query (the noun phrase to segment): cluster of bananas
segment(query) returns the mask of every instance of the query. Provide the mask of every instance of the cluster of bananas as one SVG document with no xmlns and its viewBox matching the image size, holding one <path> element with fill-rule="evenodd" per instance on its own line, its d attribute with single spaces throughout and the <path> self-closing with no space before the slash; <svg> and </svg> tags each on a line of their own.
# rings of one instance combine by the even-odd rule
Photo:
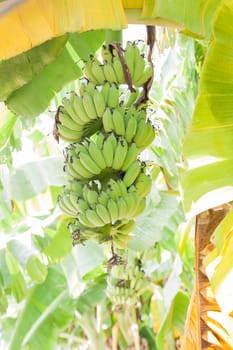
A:
<svg viewBox="0 0 233 350">
<path fill-rule="evenodd" d="M 63 140 L 69 143 L 64 152 L 65 163 L 64 168 L 68 181 L 58 199 L 59 207 L 73 219 L 69 225 L 69 229 L 75 243 L 81 243 L 91 238 L 100 242 L 111 240 L 117 248 L 124 248 L 131 237 L 135 222 L 134 218 L 141 214 L 145 208 L 147 195 L 151 189 L 152 179 L 147 173 L 146 163 L 140 161 L 139 153 L 151 143 L 155 136 L 154 128 L 148 118 L 145 108 L 136 108 L 133 104 L 137 99 L 140 93 L 140 87 L 152 77 L 152 64 L 147 62 L 135 44 L 128 43 L 124 52 L 121 48 L 121 58 L 118 51 L 104 46 L 102 50 L 103 64 L 91 56 L 84 68 L 85 77 L 80 80 L 78 93 L 72 92 L 69 98 L 64 98 L 60 107 L 56 123 L 58 134 Z M 134 91 L 130 91 L 124 79 L 124 63 L 135 87 Z M 115 70 L 115 79 L 110 73 L 110 69 Z M 124 61 L 122 66 L 122 56 Z"/>
<path fill-rule="evenodd" d="M 144 292 L 146 286 L 147 286 L 144 273 L 137 264 L 126 268 L 124 265 L 116 265 L 112 268 L 110 273 L 107 278 L 107 286 L 106 293 L 111 300 L 114 306 L 135 305 L 139 300 L 140 295 Z"/>
<path fill-rule="evenodd" d="M 103 85 L 105 81 L 109 81 L 111 83 L 122 84 L 126 84 L 125 73 L 122 66 L 121 56 L 126 64 L 129 71 L 132 82 L 135 87 L 139 87 L 148 81 L 151 77 L 153 72 L 153 68 L 151 63 L 145 60 L 144 56 L 141 53 L 139 47 L 136 42 L 132 43 L 128 42 L 124 51 L 119 52 L 111 46 L 102 46 L 102 62 L 93 56 L 87 61 L 84 70 L 86 77 L 92 82 L 97 85 Z"/>
</svg>

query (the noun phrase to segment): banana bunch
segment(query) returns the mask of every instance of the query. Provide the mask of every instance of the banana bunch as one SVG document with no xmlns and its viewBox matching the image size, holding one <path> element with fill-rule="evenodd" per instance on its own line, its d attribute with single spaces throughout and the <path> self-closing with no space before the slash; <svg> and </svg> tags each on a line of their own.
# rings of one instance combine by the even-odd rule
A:
<svg viewBox="0 0 233 350">
<path fill-rule="evenodd" d="M 115 306 L 132 305 L 136 304 L 139 300 L 140 295 L 144 292 L 145 288 L 147 285 L 144 272 L 140 269 L 138 265 L 127 266 L 127 271 L 124 265 L 115 265 L 111 270 L 110 274 L 107 278 L 107 286 L 106 293 L 107 295 Z"/>
<path fill-rule="evenodd" d="M 83 243 L 87 240 L 94 239 L 101 243 L 110 240 L 117 249 L 125 249 L 128 241 L 132 238 L 135 224 L 135 218 L 144 211 L 146 204 L 146 197 L 151 189 L 152 181 L 145 163 L 140 161 L 140 152 L 146 148 L 153 140 L 155 136 L 154 128 L 147 116 L 147 109 L 136 104 L 143 95 L 145 88 L 144 84 L 152 77 L 153 70 L 151 64 L 145 59 L 136 43 L 128 43 L 124 51 L 120 46 L 118 50 L 111 46 L 102 46 L 102 61 L 91 55 L 83 70 L 86 77 L 79 79 L 78 90 L 70 93 L 69 97 L 64 98 L 56 116 L 56 130 L 61 138 L 70 144 L 64 149 L 64 170 L 68 180 L 61 193 L 58 197 L 58 204 L 61 210 L 72 218 L 69 229 L 74 244 Z M 130 281 L 130 287 L 117 290 L 122 293 L 130 292 L 136 282 L 131 282 L 133 275 L 125 279 Z M 133 84 L 133 89 L 128 88 L 129 74 Z M 113 288 L 120 288 L 119 284 Z M 133 293 L 129 299 L 133 300 Z"/>
<path fill-rule="evenodd" d="M 70 189 L 65 186 L 62 193 L 58 198 L 58 203 L 62 211 L 63 211 L 72 217 L 77 218 L 82 225 L 88 228 L 102 227 L 109 224 L 114 225 L 122 220 L 127 220 L 129 221 L 140 214 L 145 208 L 146 203 L 144 198 L 139 196 L 135 186 L 131 186 L 128 188 L 123 180 L 117 180 L 110 179 L 107 184 L 106 189 L 101 189 L 101 184 L 97 185 L 96 181 L 91 181 L 87 184 L 83 184 L 81 193 Z M 122 230 L 118 226 L 117 231 Z"/>
<path fill-rule="evenodd" d="M 115 247 L 121 249 L 126 248 L 127 243 L 131 238 L 132 232 L 135 226 L 135 222 L 133 219 L 128 221 L 124 220 L 116 223 L 115 225 L 109 224 L 105 225 L 101 227 L 93 227 L 89 228 L 81 224 L 78 219 L 74 222 L 69 224 L 69 229 L 71 236 L 73 240 L 73 245 L 77 244 L 82 243 L 90 239 L 93 239 L 100 243 L 108 241 L 112 241 Z"/>
<path fill-rule="evenodd" d="M 107 81 L 111 83 L 122 84 L 126 84 L 125 78 L 125 74 L 119 54 L 111 45 L 107 46 L 104 45 L 102 48 L 102 62 L 96 58 L 92 54 L 89 59 L 85 64 L 83 72 L 88 79 L 90 81 L 97 85 L 103 85 Z M 125 49 L 120 48 L 122 58 L 124 62 L 128 69 L 132 82 L 135 87 L 140 87 L 148 81 L 152 77 L 153 73 L 153 68 L 151 63 L 147 61 L 141 52 L 136 42 L 132 43 L 128 42 Z"/>
<path fill-rule="evenodd" d="M 129 180 L 127 182 L 133 183 L 132 180 L 134 169 L 139 173 L 140 169 L 140 164 L 137 160 L 138 154 L 138 150 L 135 143 L 128 144 L 123 136 L 117 136 L 113 133 L 106 135 L 102 133 L 98 133 L 95 139 L 85 139 L 83 142 L 70 144 L 64 151 L 65 161 L 64 169 L 69 179 L 78 179 L 83 182 L 87 179 L 100 179 L 104 180 L 105 178 L 117 176 L 119 177 L 123 175 L 123 172 L 127 172 L 130 166 L 134 164 L 127 174 L 126 178 Z"/>
<path fill-rule="evenodd" d="M 84 81 L 81 85 L 80 83 L 79 94 L 71 92 L 69 98 L 65 97 L 62 101 L 62 105 L 59 109 L 57 126 L 59 137 L 65 141 L 71 143 L 76 142 L 80 142 L 84 137 L 88 137 L 94 134 L 96 131 L 101 129 L 102 123 L 102 117 L 106 108 L 115 108 L 119 105 L 120 95 L 119 87 L 115 84 L 111 84 L 107 82 L 102 86 L 97 86 L 90 82 Z M 130 99 L 130 95 L 128 99 Z"/>
<path fill-rule="evenodd" d="M 124 136 L 125 140 L 129 143 L 134 142 L 140 152 L 150 145 L 153 140 L 155 136 L 154 128 L 150 121 L 146 119 L 146 114 L 145 110 L 138 111 L 133 107 L 128 110 L 122 107 L 113 109 L 107 108 L 106 109 L 103 115 L 103 128 L 106 133 L 112 132 L 117 135 Z"/>
</svg>

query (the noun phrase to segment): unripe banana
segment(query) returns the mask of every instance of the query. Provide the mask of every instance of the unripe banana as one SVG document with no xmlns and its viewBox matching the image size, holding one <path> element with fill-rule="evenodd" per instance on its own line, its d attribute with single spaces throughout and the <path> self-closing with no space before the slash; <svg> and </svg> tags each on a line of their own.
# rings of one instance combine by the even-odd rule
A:
<svg viewBox="0 0 233 350">
<path fill-rule="evenodd" d="M 103 95 L 105 102 L 106 105 L 108 105 L 108 103 L 110 88 L 111 84 L 109 82 L 105 82 L 103 86 L 101 87 L 101 91 L 100 89 L 102 95 Z"/>
<path fill-rule="evenodd" d="M 92 228 L 96 228 L 96 224 L 91 222 L 86 216 L 86 211 L 84 212 L 80 212 L 78 215 L 78 219 L 80 223 L 86 227 Z"/>
<path fill-rule="evenodd" d="M 84 153 L 80 153 L 79 157 L 82 164 L 88 171 L 94 175 L 97 175 L 101 173 L 101 169 L 97 164 L 91 157 L 90 155 Z"/>
<path fill-rule="evenodd" d="M 109 214 L 110 214 L 111 220 L 112 223 L 116 222 L 118 219 L 118 207 L 116 203 L 113 199 L 110 198 L 108 201 L 107 206 Z"/>
<path fill-rule="evenodd" d="M 137 87 L 139 87 L 146 83 L 150 78 L 151 80 L 151 78 L 153 74 L 153 68 L 151 63 L 149 61 L 145 66 L 142 76 L 136 81 L 134 81 L 134 85 Z"/>
<path fill-rule="evenodd" d="M 130 74 L 131 78 L 132 79 L 134 71 L 134 48 L 132 43 L 131 42 L 127 42 L 127 43 L 124 54 L 124 58 Z"/>
<path fill-rule="evenodd" d="M 66 163 L 64 167 L 64 170 L 68 178 L 69 179 L 73 180 L 74 179 L 83 180 L 83 176 L 82 176 L 75 171 L 71 163 Z"/>
<path fill-rule="evenodd" d="M 59 135 L 64 141 L 71 142 L 71 143 L 80 141 L 82 136 L 82 132 L 75 130 L 73 130 L 61 124 L 57 124 L 58 131 Z"/>
<path fill-rule="evenodd" d="M 72 217 L 76 217 L 77 213 L 75 209 L 71 203 L 69 201 L 65 195 L 62 195 L 58 196 L 58 204 L 61 210 L 67 214 Z"/>
<path fill-rule="evenodd" d="M 123 176 L 123 181 L 124 181 L 127 187 L 131 186 L 134 182 L 139 174 L 141 170 L 140 164 L 139 161 L 134 161 L 129 167 L 125 173 L 124 178 Z"/>
<path fill-rule="evenodd" d="M 151 178 L 143 172 L 141 172 L 138 176 L 135 182 L 135 187 L 137 192 L 140 198 L 141 197 L 145 197 L 149 194 L 151 190 L 152 182 Z"/>
<path fill-rule="evenodd" d="M 123 234 L 127 234 L 132 233 L 135 227 L 135 222 L 134 220 L 130 220 L 125 224 L 121 224 L 123 225 L 119 226 L 117 230 L 121 233 Z"/>
<path fill-rule="evenodd" d="M 84 74 L 87 78 L 87 79 L 95 84 L 98 84 L 98 81 L 95 77 L 92 72 L 92 63 L 91 59 L 88 59 L 88 61 L 86 61 L 83 68 L 83 72 Z"/>
<path fill-rule="evenodd" d="M 84 108 L 89 118 L 93 120 L 93 119 L 97 119 L 97 111 L 96 111 L 93 99 L 91 96 L 88 92 L 84 92 L 82 99 Z"/>
<path fill-rule="evenodd" d="M 91 119 L 89 117 L 83 105 L 83 101 L 81 97 L 77 95 L 74 95 L 73 100 L 73 107 L 75 111 L 75 112 L 78 116 L 82 123 L 85 124 L 89 123 Z"/>
<path fill-rule="evenodd" d="M 122 170 L 125 171 L 128 169 L 131 164 L 137 160 L 138 152 L 138 151 L 137 147 L 135 143 L 132 143 L 129 147 L 125 158 L 122 166 L 121 167 Z"/>
<path fill-rule="evenodd" d="M 112 132 L 114 128 L 112 117 L 112 114 L 110 108 L 106 108 L 105 112 L 104 112 L 102 120 L 103 124 L 104 131 L 107 133 Z"/>
<path fill-rule="evenodd" d="M 112 55 L 110 50 L 108 46 L 104 45 L 101 48 L 101 53 L 103 60 L 103 61 L 110 62 L 112 61 Z"/>
<path fill-rule="evenodd" d="M 112 166 L 115 149 L 114 151 L 112 141 L 110 138 L 111 137 L 107 137 L 104 142 L 103 147 L 103 155 L 105 160 L 106 166 L 107 167 L 111 168 Z"/>
<path fill-rule="evenodd" d="M 108 202 L 109 198 L 106 192 L 102 191 L 99 196 L 98 201 L 99 203 L 106 207 Z"/>
<path fill-rule="evenodd" d="M 117 78 L 114 70 L 112 64 L 108 62 L 104 62 L 103 70 L 104 72 L 105 80 L 109 81 L 111 83 L 117 83 Z"/>
<path fill-rule="evenodd" d="M 120 198 L 117 200 L 118 212 L 118 218 L 121 219 L 125 218 L 127 211 L 127 204 L 124 199 L 125 198 Z"/>
<path fill-rule="evenodd" d="M 125 134 L 125 138 L 127 142 L 131 142 L 133 139 L 136 133 L 137 129 L 137 121 L 135 117 L 131 116 L 128 120 L 126 126 Z"/>
<path fill-rule="evenodd" d="M 95 207 L 96 203 L 97 205 L 98 199 L 98 193 L 94 190 L 87 188 L 86 189 L 86 195 L 87 201 L 90 207 Z"/>
<path fill-rule="evenodd" d="M 119 105 L 119 87 L 115 84 L 111 84 L 110 88 L 109 89 L 109 93 L 108 97 L 107 104 L 110 108 L 117 108 Z"/>
<path fill-rule="evenodd" d="M 114 57 L 113 59 L 113 63 L 112 63 L 115 74 L 117 79 L 117 83 L 119 84 L 123 84 L 125 81 L 124 74 L 121 62 L 119 58 L 120 57 Z"/>
<path fill-rule="evenodd" d="M 97 59 L 92 56 L 91 61 L 92 59 L 92 63 L 91 70 L 92 74 L 98 82 L 98 85 L 103 85 L 105 82 L 105 76 L 103 66 Z"/>
<path fill-rule="evenodd" d="M 95 209 L 100 218 L 102 219 L 105 224 L 109 224 L 111 221 L 111 217 L 108 210 L 105 206 L 101 204 L 97 204 Z"/>
<path fill-rule="evenodd" d="M 125 131 L 124 116 L 118 109 L 114 109 L 112 113 L 112 119 L 114 128 L 114 132 L 118 135 L 124 136 L 125 135 Z"/>
<path fill-rule="evenodd" d="M 65 98 L 62 99 L 62 104 L 64 108 L 64 110 L 63 111 L 67 113 L 72 119 L 74 118 L 75 120 L 75 114 L 76 114 L 74 110 L 73 105 L 70 99 L 69 99 L 65 97 Z"/>
<path fill-rule="evenodd" d="M 105 139 L 105 135 L 101 132 L 98 132 L 96 136 L 96 140 L 95 140 L 97 147 L 101 150 L 102 150 Z"/>
<path fill-rule="evenodd" d="M 96 212 L 95 210 L 91 209 L 87 209 L 85 212 L 86 217 L 90 223 L 91 222 L 94 226 L 95 224 L 95 227 L 100 227 L 105 225 L 105 223 L 104 222 Z"/>
<path fill-rule="evenodd" d="M 96 88 L 93 95 L 94 105 L 95 103 L 95 108 L 97 112 L 97 116 L 100 118 L 102 117 L 104 112 L 106 108 L 106 103 L 103 94 L 97 89 Z"/>
<path fill-rule="evenodd" d="M 134 60 L 134 69 L 133 80 L 132 78 L 134 84 L 136 82 L 143 76 L 146 62 L 144 58 L 140 53 L 138 49 L 136 53 L 135 51 Z"/>
<path fill-rule="evenodd" d="M 59 119 L 60 123 L 66 127 L 75 131 L 81 132 L 83 131 L 83 127 L 79 124 L 76 123 L 67 113 L 61 112 L 59 114 Z"/>
<path fill-rule="evenodd" d="M 80 161 L 80 158 L 74 158 L 76 157 L 72 158 L 72 162 L 71 163 L 74 171 L 76 172 L 77 176 L 78 177 L 82 177 L 82 179 L 89 179 L 93 177 L 93 172 L 90 172 L 88 168 Z"/>
<path fill-rule="evenodd" d="M 90 155 L 93 160 L 96 164 L 98 164 L 99 167 L 102 171 L 105 167 L 106 169 L 106 163 L 103 154 L 97 146 L 95 142 L 94 141 L 90 141 L 88 149 Z"/>
<path fill-rule="evenodd" d="M 128 147 L 126 140 L 122 137 L 121 136 L 118 140 L 117 147 L 116 147 L 113 161 L 112 168 L 116 170 L 122 169 L 121 168 L 124 162 L 126 155 L 127 155 Z"/>
</svg>

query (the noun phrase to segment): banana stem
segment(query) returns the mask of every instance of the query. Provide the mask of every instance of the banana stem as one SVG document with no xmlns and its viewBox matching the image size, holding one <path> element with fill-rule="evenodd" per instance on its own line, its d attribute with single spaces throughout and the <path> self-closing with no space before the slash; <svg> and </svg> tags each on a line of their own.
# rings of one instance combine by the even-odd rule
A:
<svg viewBox="0 0 233 350">
<path fill-rule="evenodd" d="M 80 325 L 87 336 L 89 341 L 90 341 L 90 349 L 95 350 L 100 350 L 105 349 L 105 345 L 104 338 L 103 334 L 101 330 L 98 332 L 96 328 L 96 323 L 93 315 L 91 314 L 84 314 L 80 319 Z"/>
</svg>

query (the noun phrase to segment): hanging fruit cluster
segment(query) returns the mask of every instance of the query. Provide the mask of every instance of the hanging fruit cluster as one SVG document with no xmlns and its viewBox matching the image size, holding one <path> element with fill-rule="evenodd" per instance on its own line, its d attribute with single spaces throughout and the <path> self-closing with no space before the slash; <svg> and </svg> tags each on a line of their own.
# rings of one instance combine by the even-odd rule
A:
<svg viewBox="0 0 233 350">
<path fill-rule="evenodd" d="M 134 227 L 134 218 L 141 214 L 145 208 L 147 195 L 151 188 L 151 179 L 147 172 L 146 164 L 140 160 L 140 153 L 153 141 L 155 134 L 153 126 L 148 118 L 145 105 L 146 89 L 148 82 L 152 80 L 153 70 L 151 62 L 147 61 L 141 53 L 138 43 L 128 43 L 124 50 L 117 43 L 102 47 L 102 62 L 93 56 L 86 62 L 83 70 L 85 77 L 81 79 L 78 93 L 72 92 L 68 98 L 64 98 L 55 118 L 54 136 L 70 143 L 64 150 L 65 163 L 64 168 L 68 181 L 58 199 L 59 207 L 73 219 L 69 225 L 74 244 L 84 242 L 89 239 L 95 239 L 99 242 L 111 240 L 116 248 L 124 248 Z"/>
</svg>

